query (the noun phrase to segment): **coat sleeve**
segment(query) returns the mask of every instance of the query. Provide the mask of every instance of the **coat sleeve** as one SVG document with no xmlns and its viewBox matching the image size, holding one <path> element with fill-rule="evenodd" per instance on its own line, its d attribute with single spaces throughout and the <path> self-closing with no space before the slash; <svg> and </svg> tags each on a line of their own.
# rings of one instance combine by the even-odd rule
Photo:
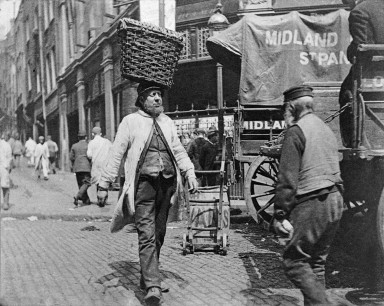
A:
<svg viewBox="0 0 384 306">
<path fill-rule="evenodd" d="M 91 161 L 92 159 L 93 150 L 92 149 L 94 141 L 93 139 L 88 145 L 87 152 L 87 156 Z"/>
<path fill-rule="evenodd" d="M 350 12 L 349 21 L 349 27 L 350 33 L 353 39 L 353 40 L 349 46 L 347 52 L 348 61 L 352 61 L 357 52 L 357 48 L 359 44 L 366 43 L 375 43 L 372 41 L 370 41 L 370 36 L 372 36 L 372 29 L 370 23 L 370 18 L 369 13 L 364 6 L 358 6 Z"/>
<path fill-rule="evenodd" d="M 172 150 L 174 154 L 177 164 L 180 170 L 182 175 L 186 178 L 192 177 L 196 177 L 194 170 L 194 166 L 189 157 L 184 147 L 181 143 L 177 135 L 177 131 L 176 127 L 173 122 L 171 122 L 172 136 Z"/>
<path fill-rule="evenodd" d="M 274 209 L 274 216 L 278 221 L 287 217 L 296 204 L 296 195 L 299 177 L 299 173 L 301 164 L 302 157 L 305 147 L 305 137 L 301 129 L 297 126 L 294 126 L 288 129 L 283 144 L 279 168 L 278 180 L 276 188 L 276 195 Z"/>
<path fill-rule="evenodd" d="M 75 153 L 74 148 L 72 145 L 70 152 L 70 159 L 72 163 L 72 165 L 75 160 Z"/>
<path fill-rule="evenodd" d="M 129 117 L 125 117 L 120 124 L 114 141 L 110 150 L 109 156 L 106 165 L 103 169 L 99 183 L 99 186 L 103 188 L 108 188 L 110 184 L 114 181 L 118 174 L 123 156 L 130 146 L 130 138 Z"/>
</svg>

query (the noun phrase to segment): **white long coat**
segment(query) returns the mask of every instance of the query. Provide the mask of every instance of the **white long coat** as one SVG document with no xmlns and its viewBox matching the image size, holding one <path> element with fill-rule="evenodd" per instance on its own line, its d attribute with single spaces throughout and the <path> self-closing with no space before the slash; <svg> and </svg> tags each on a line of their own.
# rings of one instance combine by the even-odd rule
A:
<svg viewBox="0 0 384 306">
<path fill-rule="evenodd" d="M 132 216 L 135 210 L 134 206 L 135 200 L 134 196 L 135 188 L 135 181 L 136 169 L 141 155 L 151 131 L 153 124 L 153 118 L 144 112 L 140 110 L 123 118 L 119 126 L 110 154 L 107 164 L 102 173 L 99 183 L 100 187 L 107 188 L 110 183 L 114 181 L 118 173 L 121 161 L 126 151 L 127 155 L 124 167 L 125 171 L 125 182 L 122 193 L 116 206 L 111 226 L 111 232 L 116 232 L 123 228 L 128 222 L 127 216 L 123 215 L 123 198 L 126 193 L 128 200 L 128 211 Z M 177 174 L 177 188 L 171 200 L 171 204 L 175 203 L 179 191 L 182 187 L 182 175 L 186 178 L 191 177 L 195 177 L 194 167 L 187 154 L 178 137 L 176 127 L 171 119 L 163 113 L 156 118 L 156 120 L 161 129 L 168 144 L 171 149 L 176 161 L 175 167 Z"/>
</svg>

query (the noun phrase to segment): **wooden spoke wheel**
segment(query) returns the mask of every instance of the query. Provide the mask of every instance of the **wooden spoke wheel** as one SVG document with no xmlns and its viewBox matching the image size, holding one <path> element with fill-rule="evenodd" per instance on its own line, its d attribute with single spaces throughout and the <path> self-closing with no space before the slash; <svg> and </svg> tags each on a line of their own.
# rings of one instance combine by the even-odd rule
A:
<svg viewBox="0 0 384 306">
<path fill-rule="evenodd" d="M 275 196 L 275 190 L 277 181 L 278 167 L 278 161 L 276 158 L 264 156 L 259 156 L 251 164 L 246 176 L 245 181 L 244 192 L 247 206 L 250 213 L 255 220 L 259 222 L 258 216 L 268 223 L 270 222 L 273 214 L 273 208 Z"/>
<path fill-rule="evenodd" d="M 381 254 L 381 258 L 384 258 L 384 189 L 383 189 L 380 196 L 378 205 L 377 210 L 377 217 L 376 222 L 377 234 L 379 246 L 379 251 Z"/>
</svg>

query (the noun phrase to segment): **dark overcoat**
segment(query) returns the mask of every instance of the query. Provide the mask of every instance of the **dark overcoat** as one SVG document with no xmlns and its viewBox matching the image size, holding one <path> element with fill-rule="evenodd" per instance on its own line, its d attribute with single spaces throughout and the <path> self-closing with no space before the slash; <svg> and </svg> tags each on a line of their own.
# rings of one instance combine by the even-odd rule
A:
<svg viewBox="0 0 384 306">
<path fill-rule="evenodd" d="M 360 44 L 384 44 L 384 24 L 383 20 L 384 16 L 384 0 L 365 0 L 357 5 L 350 13 L 349 20 L 349 29 L 353 40 L 348 48 L 347 55 L 349 60 L 352 61 L 354 55 L 356 55 L 357 46 Z"/>
<path fill-rule="evenodd" d="M 80 141 L 74 144 L 71 149 L 70 154 L 70 159 L 72 163 L 72 168 L 73 172 L 90 172 L 91 170 L 91 163 L 87 156 L 87 152 L 88 144 L 85 140 L 80 140 Z"/>
</svg>

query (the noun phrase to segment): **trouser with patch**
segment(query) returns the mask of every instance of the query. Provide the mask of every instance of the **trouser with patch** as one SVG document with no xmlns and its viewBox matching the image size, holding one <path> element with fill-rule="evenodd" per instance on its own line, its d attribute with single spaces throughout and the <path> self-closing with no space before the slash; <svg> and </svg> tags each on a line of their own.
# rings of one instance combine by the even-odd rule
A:
<svg viewBox="0 0 384 306">
<path fill-rule="evenodd" d="M 333 192 L 308 200 L 297 205 L 291 212 L 290 217 L 294 230 L 292 238 L 283 254 L 283 263 L 286 275 L 301 291 L 304 296 L 304 305 L 329 305 L 325 289 L 325 265 L 329 250 L 339 225 L 343 210 L 343 200 L 340 192 Z"/>
</svg>

